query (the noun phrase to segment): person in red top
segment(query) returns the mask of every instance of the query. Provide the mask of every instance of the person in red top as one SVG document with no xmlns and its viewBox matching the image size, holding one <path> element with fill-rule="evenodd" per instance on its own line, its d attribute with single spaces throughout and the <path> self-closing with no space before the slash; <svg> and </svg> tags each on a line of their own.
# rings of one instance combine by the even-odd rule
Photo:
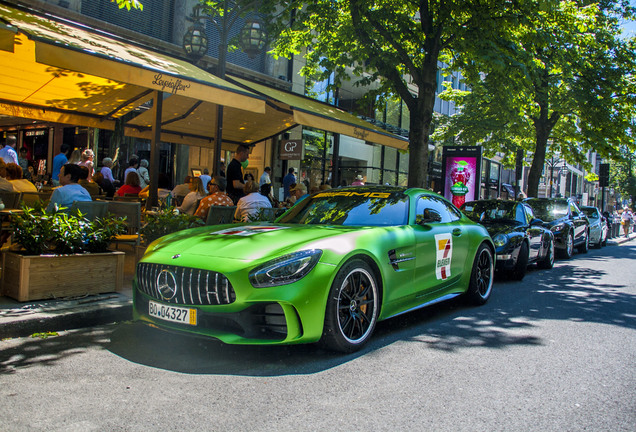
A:
<svg viewBox="0 0 636 432">
<path fill-rule="evenodd" d="M 118 189 L 116 193 L 117 196 L 125 196 L 125 194 L 131 194 L 138 195 L 142 189 L 140 186 L 139 177 L 136 172 L 129 172 L 125 180 L 125 184 Z"/>
<path fill-rule="evenodd" d="M 202 199 L 197 210 L 196 209 L 195 215 L 203 219 L 204 221 L 207 220 L 208 213 L 211 206 L 235 206 L 232 200 L 226 193 L 226 178 L 219 176 L 214 176 L 208 183 L 208 187 L 209 195 Z"/>
</svg>

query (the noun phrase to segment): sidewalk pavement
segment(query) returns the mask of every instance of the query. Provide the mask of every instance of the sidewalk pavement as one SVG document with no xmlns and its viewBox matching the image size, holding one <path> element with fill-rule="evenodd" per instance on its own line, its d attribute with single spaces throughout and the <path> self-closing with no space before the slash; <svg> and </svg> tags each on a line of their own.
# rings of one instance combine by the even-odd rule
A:
<svg viewBox="0 0 636 432">
<path fill-rule="evenodd" d="M 25 302 L 21 302 L 5 297 L 0 296 L 0 339 L 22 337 L 40 333 L 75 329 L 124 321 L 132 319 L 132 282 L 135 269 L 135 260 L 134 253 L 126 251 L 126 260 L 124 282 L 124 288 L 121 292 L 70 298 Z M 609 245 L 617 245 L 636 238 L 636 233 L 631 233 L 629 239 L 622 236 L 607 240 Z"/>
</svg>

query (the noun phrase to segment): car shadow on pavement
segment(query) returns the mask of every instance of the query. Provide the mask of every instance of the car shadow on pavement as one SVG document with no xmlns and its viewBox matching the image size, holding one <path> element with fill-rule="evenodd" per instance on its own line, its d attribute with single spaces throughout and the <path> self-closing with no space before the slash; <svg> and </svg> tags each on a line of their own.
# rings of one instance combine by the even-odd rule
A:
<svg viewBox="0 0 636 432">
<path fill-rule="evenodd" d="M 625 250 L 619 252 L 617 248 L 606 248 L 578 256 L 587 260 L 608 262 L 607 269 L 590 269 L 574 260 L 559 261 L 554 269 L 548 271 L 531 269 L 522 282 L 496 282 L 489 302 L 481 307 L 467 306 L 460 298 L 396 317 L 379 323 L 369 344 L 362 351 L 352 354 L 330 353 L 315 345 L 269 346 L 226 345 L 216 340 L 163 331 L 143 324 L 131 322 L 69 332 L 60 337 L 41 339 L 25 338 L 0 342 L 7 345 L 0 348 L 0 374 L 12 373 L 15 369 L 37 363 L 53 364 L 92 347 L 103 348 L 129 361 L 142 365 L 189 374 L 212 374 L 254 376 L 272 376 L 312 374 L 327 370 L 381 350 L 421 350 L 424 356 L 429 349 L 453 352 L 477 348 L 506 349 L 512 346 L 540 346 L 547 342 L 542 335 L 541 322 L 549 320 L 604 324 L 632 329 L 636 328 L 636 295 L 626 292 L 624 285 L 601 282 L 613 270 L 612 260 L 626 257 Z M 633 245 L 628 252 L 634 257 Z"/>
</svg>

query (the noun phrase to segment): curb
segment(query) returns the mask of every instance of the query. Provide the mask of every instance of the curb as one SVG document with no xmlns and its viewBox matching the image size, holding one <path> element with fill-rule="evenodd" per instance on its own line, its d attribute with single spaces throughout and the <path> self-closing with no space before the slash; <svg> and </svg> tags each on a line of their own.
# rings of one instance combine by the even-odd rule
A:
<svg viewBox="0 0 636 432">
<path fill-rule="evenodd" d="M 21 307 L 15 307 L 18 305 L 0 305 L 0 339 L 23 337 L 31 335 L 35 333 L 49 331 L 61 331 L 108 324 L 132 319 L 132 299 L 122 294 L 113 294 L 104 296 L 93 296 L 80 300 L 62 300 L 32 308 L 28 304 Z"/>
</svg>

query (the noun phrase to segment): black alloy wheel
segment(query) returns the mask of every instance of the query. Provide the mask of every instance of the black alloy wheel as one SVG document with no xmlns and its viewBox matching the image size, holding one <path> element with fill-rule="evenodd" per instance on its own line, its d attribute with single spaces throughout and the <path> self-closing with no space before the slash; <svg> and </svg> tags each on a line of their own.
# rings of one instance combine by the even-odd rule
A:
<svg viewBox="0 0 636 432">
<path fill-rule="evenodd" d="M 578 247 L 578 251 L 581 253 L 587 253 L 589 250 L 589 240 L 590 242 L 589 235 L 589 231 L 586 231 L 585 234 L 585 238 L 583 243 Z"/>
<path fill-rule="evenodd" d="M 379 289 L 372 269 L 363 260 L 353 260 L 341 268 L 332 285 L 328 301 L 325 320 L 325 326 L 321 342 L 328 349 L 343 352 L 353 352 L 358 350 L 367 342 L 374 330 L 379 312 Z"/>
<path fill-rule="evenodd" d="M 529 249 L 527 244 L 524 240 L 521 245 L 515 266 L 510 277 L 514 280 L 521 281 L 524 277 L 526 273 L 527 268 L 529 259 Z"/>
<path fill-rule="evenodd" d="M 537 262 L 537 266 L 542 269 L 549 269 L 553 268 L 554 264 L 555 256 L 555 250 L 554 243 L 553 239 L 551 239 L 544 258 Z"/>
<path fill-rule="evenodd" d="M 482 305 L 486 303 L 490 297 L 494 280 L 494 264 L 493 253 L 486 243 L 482 243 L 478 249 L 475 257 L 468 289 L 466 293 L 466 297 L 470 303 L 477 305 Z"/>
<path fill-rule="evenodd" d="M 562 250 L 561 250 L 560 254 L 562 258 L 567 259 L 571 259 L 574 253 L 573 238 L 572 232 L 570 230 L 567 234 L 566 239 L 566 248 Z"/>
</svg>

